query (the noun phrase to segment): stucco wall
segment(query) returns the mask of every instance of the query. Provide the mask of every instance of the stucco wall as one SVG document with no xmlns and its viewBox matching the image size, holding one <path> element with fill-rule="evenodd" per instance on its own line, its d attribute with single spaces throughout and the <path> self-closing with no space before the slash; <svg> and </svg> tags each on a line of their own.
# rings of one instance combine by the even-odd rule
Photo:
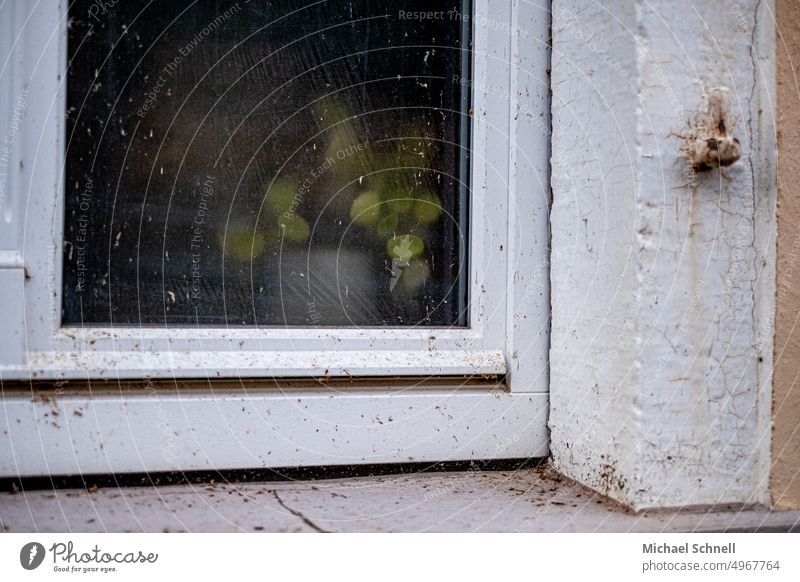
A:
<svg viewBox="0 0 800 582">
<path fill-rule="evenodd" d="M 800 378 L 800 227 L 800 126 L 800 18 L 800 4 L 795 0 L 777 0 L 777 44 L 778 166 L 778 224 L 777 299 L 775 333 L 775 364 L 773 390 L 773 428 L 771 489 L 775 506 L 779 508 L 800 508 Z"/>
</svg>

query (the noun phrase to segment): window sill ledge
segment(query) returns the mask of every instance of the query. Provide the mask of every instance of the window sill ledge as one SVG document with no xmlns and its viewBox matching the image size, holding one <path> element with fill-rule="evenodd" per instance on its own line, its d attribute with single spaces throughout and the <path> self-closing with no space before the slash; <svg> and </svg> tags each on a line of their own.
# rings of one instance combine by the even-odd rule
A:
<svg viewBox="0 0 800 582">
<path fill-rule="evenodd" d="M 800 511 L 778 512 L 759 507 L 729 507 L 633 512 L 543 467 L 513 471 L 432 473 L 315 481 L 196 484 L 146 487 L 50 490 L 0 494 L 1 529 L 10 532 L 169 532 L 180 531 L 203 532 L 290 532 L 313 531 L 350 532 L 433 531 L 456 532 L 626 532 L 799 531 Z"/>
</svg>

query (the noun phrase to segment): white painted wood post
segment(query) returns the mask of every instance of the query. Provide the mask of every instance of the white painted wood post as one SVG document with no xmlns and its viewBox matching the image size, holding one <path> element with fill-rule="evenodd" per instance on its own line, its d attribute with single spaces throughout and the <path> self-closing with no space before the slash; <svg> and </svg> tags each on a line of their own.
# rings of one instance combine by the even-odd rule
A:
<svg viewBox="0 0 800 582">
<path fill-rule="evenodd" d="M 563 473 L 635 508 L 768 501 L 772 312 L 774 305 L 775 130 L 774 125 L 774 6 L 770 0 L 654 1 L 617 0 L 600 3 L 559 0 L 554 2 L 552 73 L 553 96 L 552 229 L 551 448 L 555 465 Z M 680 150 L 715 87 L 728 87 L 730 100 L 725 129 L 741 142 L 741 159 L 730 167 L 695 174 Z"/>
</svg>

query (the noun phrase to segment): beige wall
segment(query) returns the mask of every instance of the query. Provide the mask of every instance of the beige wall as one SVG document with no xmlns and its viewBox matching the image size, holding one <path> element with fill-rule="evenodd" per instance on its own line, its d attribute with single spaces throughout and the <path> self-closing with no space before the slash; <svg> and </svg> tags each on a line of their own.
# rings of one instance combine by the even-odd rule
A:
<svg viewBox="0 0 800 582">
<path fill-rule="evenodd" d="M 796 0 L 777 0 L 777 40 L 778 170 L 778 247 L 777 270 L 777 306 L 775 330 L 775 367 L 773 381 L 773 428 L 771 490 L 776 508 L 800 508 L 800 394 L 800 2 Z"/>
</svg>

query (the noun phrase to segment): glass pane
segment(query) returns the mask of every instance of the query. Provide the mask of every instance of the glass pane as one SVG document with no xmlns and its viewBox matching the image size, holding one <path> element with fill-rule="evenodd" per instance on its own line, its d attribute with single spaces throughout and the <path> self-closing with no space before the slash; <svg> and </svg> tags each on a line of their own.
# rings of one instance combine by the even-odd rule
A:
<svg viewBox="0 0 800 582">
<path fill-rule="evenodd" d="M 64 325 L 257 326 L 466 326 L 470 34 L 469 3 L 437 0 L 298 2 L 294 0 L 183 3 L 172 0 L 109 2 L 78 0 L 69 7 L 66 193 L 64 249 L 63 321 Z"/>
</svg>

